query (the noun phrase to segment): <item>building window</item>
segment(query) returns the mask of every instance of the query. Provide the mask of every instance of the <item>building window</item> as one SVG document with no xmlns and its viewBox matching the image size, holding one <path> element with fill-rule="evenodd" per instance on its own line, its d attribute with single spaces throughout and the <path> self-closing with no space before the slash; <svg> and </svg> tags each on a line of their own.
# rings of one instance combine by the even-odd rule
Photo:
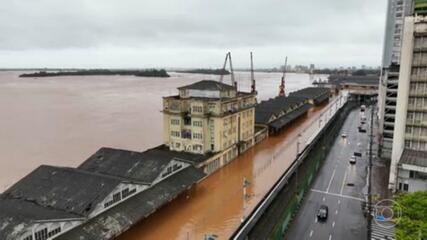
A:
<svg viewBox="0 0 427 240">
<path fill-rule="evenodd" d="M 47 228 L 45 228 L 39 231 L 35 232 L 35 240 L 47 240 L 48 238 L 48 232 Z"/>
<path fill-rule="evenodd" d="M 200 152 L 202 151 L 203 147 L 200 145 L 193 145 L 192 148 L 193 146 L 193 151 Z"/>
<path fill-rule="evenodd" d="M 49 238 L 52 237 L 61 232 L 61 227 L 57 227 L 59 228 L 56 228 L 52 230 L 48 233 L 48 236 Z"/>
<path fill-rule="evenodd" d="M 202 113 L 203 111 L 203 107 L 201 106 L 193 106 L 192 108 L 192 112 Z"/>
<path fill-rule="evenodd" d="M 33 236 L 31 235 L 28 236 L 23 238 L 23 240 L 33 240 Z"/>
<path fill-rule="evenodd" d="M 181 146 L 181 145 L 178 141 L 176 144 L 175 142 L 175 146 L 178 150 Z"/>
<path fill-rule="evenodd" d="M 180 132 L 176 131 L 171 131 L 171 136 L 176 137 L 180 137 Z"/>
<path fill-rule="evenodd" d="M 413 171 L 409 171 L 409 178 L 415 178 L 415 172 Z"/>
<path fill-rule="evenodd" d="M 202 139 L 203 137 L 202 133 L 193 133 L 193 139 Z"/>
<path fill-rule="evenodd" d="M 178 119 L 171 119 L 171 124 L 174 125 L 179 125 L 180 124 L 180 120 Z"/>
<path fill-rule="evenodd" d="M 119 192 L 114 194 L 113 195 L 113 199 L 105 203 L 104 204 L 104 208 L 107 208 L 116 203 L 120 201 L 121 199 L 121 192 Z"/>
<path fill-rule="evenodd" d="M 201 121 L 193 121 L 193 126 L 200 127 L 202 127 L 203 126 L 203 122 Z"/>
</svg>

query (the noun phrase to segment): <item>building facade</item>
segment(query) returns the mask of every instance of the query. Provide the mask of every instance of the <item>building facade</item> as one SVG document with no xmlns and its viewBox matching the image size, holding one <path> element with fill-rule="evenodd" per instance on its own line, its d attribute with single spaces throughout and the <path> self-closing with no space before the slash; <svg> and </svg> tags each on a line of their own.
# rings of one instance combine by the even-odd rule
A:
<svg viewBox="0 0 427 240">
<path fill-rule="evenodd" d="M 215 81 L 208 80 L 204 80 L 190 85 L 178 88 L 180 95 L 164 97 L 163 102 L 164 130 L 164 143 L 173 151 L 179 151 L 190 152 L 196 154 L 213 154 L 212 161 L 207 161 L 208 166 L 205 172 L 209 173 L 217 169 L 254 145 L 255 117 L 256 93 L 238 92 L 236 87 Z"/>
<path fill-rule="evenodd" d="M 399 77 L 399 84 L 397 92 L 396 117 L 393 135 L 393 139 L 389 185 L 390 189 L 405 191 L 409 191 L 426 190 L 427 185 L 421 183 L 427 180 L 427 159 L 420 158 L 416 161 L 411 161 L 419 156 L 426 156 L 422 154 L 427 150 L 427 16 L 425 15 L 427 7 L 427 2 L 416 0 L 414 7 L 414 16 L 406 17 L 404 24 L 404 30 L 401 55 Z"/>
<path fill-rule="evenodd" d="M 382 65 L 382 69 L 379 88 L 379 113 L 378 111 L 379 119 L 380 150 L 379 153 L 381 157 L 390 159 L 391 157 L 393 141 L 393 135 L 396 116 L 396 110 L 397 92 L 399 84 L 399 69 L 401 57 L 402 41 L 404 18 L 412 13 L 412 0 L 389 0 L 388 4 L 385 35 Z"/>
</svg>

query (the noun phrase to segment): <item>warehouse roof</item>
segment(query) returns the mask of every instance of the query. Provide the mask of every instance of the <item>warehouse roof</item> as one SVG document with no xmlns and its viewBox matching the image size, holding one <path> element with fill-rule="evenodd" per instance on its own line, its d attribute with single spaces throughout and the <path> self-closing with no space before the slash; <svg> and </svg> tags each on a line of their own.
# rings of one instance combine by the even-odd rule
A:
<svg viewBox="0 0 427 240">
<path fill-rule="evenodd" d="M 379 84 L 379 76 L 372 75 L 364 76 L 345 76 L 335 75 L 331 75 L 330 77 L 329 75 L 328 83 L 337 85 L 342 84 L 348 84 L 367 85 L 371 85 L 378 86 Z"/>
<path fill-rule="evenodd" d="M 80 219 L 81 216 L 71 213 L 41 206 L 33 202 L 23 200 L 15 199 L 10 199 L 4 198 L 0 195 L 0 239 L 6 239 L 4 240 L 15 239 L 19 239 L 19 235 L 24 233 L 25 228 L 29 226 L 36 221 L 41 221 L 59 219 Z M 22 226 L 18 228 L 17 226 Z"/>
<path fill-rule="evenodd" d="M 87 216 L 94 210 L 95 206 L 107 197 L 123 180 L 121 179 L 92 173 L 72 168 L 48 166 L 42 165 L 26 176 L 3 193 L 4 198 L 17 199 L 21 199 L 34 202 L 41 206 L 49 208 L 53 208 L 76 214 L 83 216 Z"/>
<path fill-rule="evenodd" d="M 316 87 L 306 87 L 308 88 L 301 89 L 297 91 L 293 92 L 290 93 L 289 96 L 293 96 L 304 97 L 310 99 L 315 99 L 321 97 L 325 95 L 329 95 L 330 91 L 332 91 L 328 88 Z"/>
<path fill-rule="evenodd" d="M 97 216 L 85 223 L 59 236 L 55 239 L 59 240 L 63 239 L 66 240 L 70 239 L 89 240 L 98 239 L 96 240 L 111 239 L 117 236 L 125 230 L 147 217 L 159 208 L 172 200 L 205 176 L 202 171 L 192 166 L 180 171 L 142 192 L 129 199 L 125 202 L 118 205 Z"/>
<path fill-rule="evenodd" d="M 273 114 L 277 116 L 283 112 L 287 112 L 305 103 L 305 99 L 300 97 L 288 97 L 280 96 L 275 98 L 260 102 L 255 109 L 255 122 L 259 124 L 268 124 Z"/>
<path fill-rule="evenodd" d="M 206 155 L 172 151 L 165 145 L 161 145 L 143 152 L 137 152 L 111 148 L 101 148 L 77 168 L 88 171 L 120 177 L 143 183 L 150 184 L 157 178 L 165 167 L 173 160 L 186 162 L 192 164 L 198 164 L 208 159 L 212 155 L 206 154 Z"/>
</svg>

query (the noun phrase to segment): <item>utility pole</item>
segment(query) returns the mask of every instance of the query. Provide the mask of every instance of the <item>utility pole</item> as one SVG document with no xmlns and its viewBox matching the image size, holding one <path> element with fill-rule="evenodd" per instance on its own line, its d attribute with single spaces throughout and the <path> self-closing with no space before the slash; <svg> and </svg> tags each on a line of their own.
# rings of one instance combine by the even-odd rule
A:
<svg viewBox="0 0 427 240">
<path fill-rule="evenodd" d="M 368 229 L 367 233 L 368 235 L 368 239 L 371 239 L 372 231 L 371 227 L 372 223 L 372 196 L 371 189 L 372 179 L 371 181 L 372 175 L 372 157 L 373 137 L 374 135 L 373 128 L 374 108 L 375 107 L 372 107 L 370 117 L 371 117 L 370 121 L 371 127 L 370 125 L 369 145 L 369 162 L 368 169 L 369 167 L 368 187 L 368 224 Z M 375 102 L 371 103 L 374 104 Z"/>
</svg>

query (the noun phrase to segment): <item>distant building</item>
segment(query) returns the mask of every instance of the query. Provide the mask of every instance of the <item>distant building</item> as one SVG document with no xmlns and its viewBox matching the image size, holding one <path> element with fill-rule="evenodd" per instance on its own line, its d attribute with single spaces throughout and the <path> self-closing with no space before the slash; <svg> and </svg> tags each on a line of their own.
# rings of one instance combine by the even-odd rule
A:
<svg viewBox="0 0 427 240">
<path fill-rule="evenodd" d="M 398 83 L 398 87 L 396 90 L 395 118 L 393 135 L 393 139 L 389 185 L 392 189 L 404 191 L 427 190 L 427 161 L 426 154 L 421 152 L 427 151 L 427 46 L 427 5 L 425 1 L 415 0 L 414 12 L 414 16 L 405 17 Z"/>
<path fill-rule="evenodd" d="M 179 87 L 179 95 L 163 97 L 164 135 L 164 144 L 172 151 L 180 151 L 198 154 L 210 154 L 214 155 L 206 164 L 210 165 L 204 172 L 210 173 L 215 170 L 224 165 L 249 148 L 254 145 L 255 127 L 255 117 L 256 93 L 239 92 L 236 87 L 219 82 L 210 80 L 203 80 L 187 86 Z"/>
</svg>

